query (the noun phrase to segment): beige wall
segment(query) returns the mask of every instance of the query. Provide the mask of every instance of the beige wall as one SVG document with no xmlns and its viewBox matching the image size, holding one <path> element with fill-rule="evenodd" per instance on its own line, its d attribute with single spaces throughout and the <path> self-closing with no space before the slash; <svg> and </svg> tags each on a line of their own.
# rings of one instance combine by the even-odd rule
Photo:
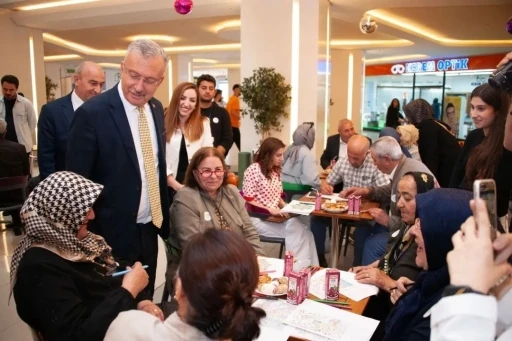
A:
<svg viewBox="0 0 512 341">
<path fill-rule="evenodd" d="M 37 102 L 37 107 L 36 114 L 38 115 L 42 105 L 46 103 L 45 86 L 45 79 L 44 56 L 42 34 L 41 30 L 32 29 L 16 26 L 9 17 L 9 13 L 0 13 L 0 43 L 3 48 L 0 58 L 0 77 L 7 74 L 15 75 L 20 81 L 19 91 L 24 93 L 25 97 L 33 102 Z M 31 72 L 31 68 L 29 46 L 29 38 L 33 36 L 34 50 L 34 62 L 36 82 L 36 94 L 33 93 Z"/>
<path fill-rule="evenodd" d="M 337 133 L 338 121 L 344 118 L 348 118 L 352 120 L 357 131 L 360 132 L 362 122 L 361 118 L 362 102 L 364 74 L 364 52 L 360 50 L 331 50 L 331 57 L 332 68 L 331 75 L 331 97 L 334 104 L 330 107 L 329 124 L 328 134 L 332 135 Z M 349 74 L 352 67 L 352 78 Z M 349 100 L 351 98 L 351 106 Z"/>
</svg>

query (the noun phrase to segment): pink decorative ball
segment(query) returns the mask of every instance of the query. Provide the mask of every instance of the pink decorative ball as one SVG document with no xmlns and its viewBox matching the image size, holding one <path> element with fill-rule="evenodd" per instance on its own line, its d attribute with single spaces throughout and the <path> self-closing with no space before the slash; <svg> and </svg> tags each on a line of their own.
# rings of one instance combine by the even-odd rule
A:
<svg viewBox="0 0 512 341">
<path fill-rule="evenodd" d="M 506 25 L 506 29 L 508 33 L 512 34 L 512 17 L 510 17 L 507 22 Z"/>
<path fill-rule="evenodd" d="M 193 1 L 191 0 L 175 0 L 174 7 L 177 13 L 182 14 L 180 15 L 185 15 L 189 14 L 192 10 L 193 6 Z"/>
</svg>

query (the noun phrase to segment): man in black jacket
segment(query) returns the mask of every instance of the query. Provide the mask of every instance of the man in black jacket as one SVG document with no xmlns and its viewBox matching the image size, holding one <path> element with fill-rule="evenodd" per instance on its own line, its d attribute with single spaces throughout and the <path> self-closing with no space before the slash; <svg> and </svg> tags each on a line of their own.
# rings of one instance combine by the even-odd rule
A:
<svg viewBox="0 0 512 341">
<path fill-rule="evenodd" d="M 321 164 L 322 168 L 327 169 L 331 169 L 331 160 L 337 160 L 347 155 L 347 145 L 348 141 L 352 136 L 356 134 L 352 121 L 347 119 L 343 119 L 339 121 L 338 130 L 339 134 L 333 135 L 328 137 L 325 149 L 321 157 Z"/>
<path fill-rule="evenodd" d="M 233 136 L 231 120 L 227 111 L 212 101 L 216 91 L 216 81 L 213 76 L 205 74 L 200 76 L 197 81 L 197 85 L 199 89 L 201 112 L 202 116 L 209 117 L 212 135 L 214 139 L 213 145 L 225 156 L 233 144 Z"/>
</svg>

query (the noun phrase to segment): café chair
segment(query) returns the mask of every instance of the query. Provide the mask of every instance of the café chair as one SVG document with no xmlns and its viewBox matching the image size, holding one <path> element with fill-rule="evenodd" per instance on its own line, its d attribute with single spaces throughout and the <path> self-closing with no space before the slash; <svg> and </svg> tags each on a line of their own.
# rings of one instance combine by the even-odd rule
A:
<svg viewBox="0 0 512 341">
<path fill-rule="evenodd" d="M 249 216 L 261 219 L 266 220 L 271 216 L 269 211 L 263 208 L 252 205 L 246 201 L 245 207 L 249 215 Z M 259 237 L 261 242 L 277 244 L 280 244 L 279 258 L 282 258 L 283 256 L 285 244 L 285 238 L 273 237 L 269 237 L 261 235 Z M 239 192 L 245 200 L 248 200 L 244 196 L 242 191 Z M 282 195 L 285 199 L 285 195 L 284 193 Z"/>
<path fill-rule="evenodd" d="M 21 209 L 27 197 L 27 193 L 26 191 L 28 183 L 28 175 L 20 176 L 0 178 L 0 196 L 3 200 L 0 203 L 0 211 L 9 211 Z M 0 221 L 0 223 L 5 223 L 8 221 Z M 12 201 L 11 201 L 10 197 L 13 197 Z"/>
</svg>

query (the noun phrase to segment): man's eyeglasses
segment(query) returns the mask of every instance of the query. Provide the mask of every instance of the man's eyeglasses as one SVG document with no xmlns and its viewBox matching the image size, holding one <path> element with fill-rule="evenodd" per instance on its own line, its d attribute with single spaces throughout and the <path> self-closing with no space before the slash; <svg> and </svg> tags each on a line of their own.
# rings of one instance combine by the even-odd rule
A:
<svg viewBox="0 0 512 341">
<path fill-rule="evenodd" d="M 212 170 L 210 169 L 205 169 L 207 170 L 199 171 L 198 169 L 199 174 L 204 178 L 208 178 L 212 176 L 214 174 L 218 177 L 223 177 L 226 171 L 227 170 L 221 169 Z"/>
<path fill-rule="evenodd" d="M 160 81 L 159 79 L 151 78 L 147 78 L 143 77 L 137 73 L 132 71 L 126 70 L 125 71 L 133 81 L 139 81 L 142 79 L 144 84 L 149 85 L 155 85 Z"/>
</svg>

